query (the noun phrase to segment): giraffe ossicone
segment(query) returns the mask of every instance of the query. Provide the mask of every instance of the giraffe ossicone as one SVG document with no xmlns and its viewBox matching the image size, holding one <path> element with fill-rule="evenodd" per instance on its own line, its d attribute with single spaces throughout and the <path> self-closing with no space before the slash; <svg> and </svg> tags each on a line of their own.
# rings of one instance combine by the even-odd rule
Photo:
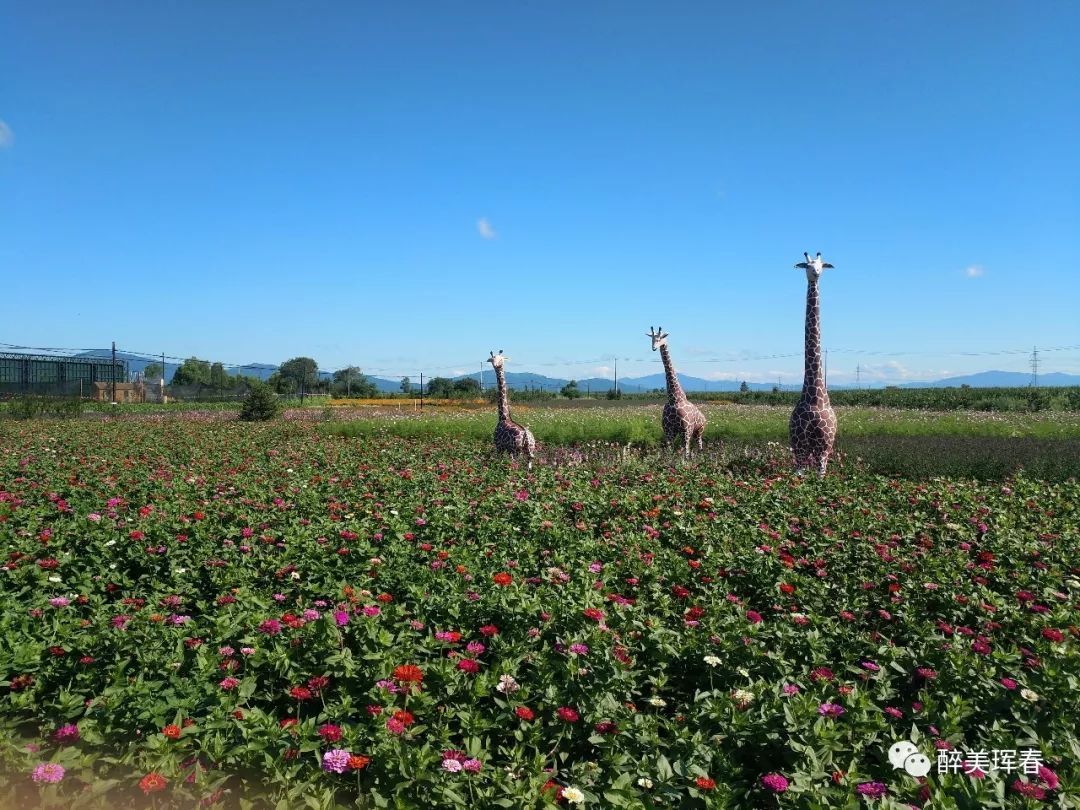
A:
<svg viewBox="0 0 1080 810">
<path fill-rule="evenodd" d="M 679 382 L 667 344 L 668 334 L 664 333 L 661 326 L 654 330 L 650 325 L 650 331 L 646 334 L 651 338 L 653 351 L 660 351 L 664 367 L 668 400 L 663 409 L 662 422 L 665 442 L 672 445 L 677 437 L 682 436 L 685 457 L 689 457 L 691 453 L 691 441 L 696 439 L 699 451 L 703 446 L 703 435 L 707 422 L 703 413 L 688 400 Z"/>
<path fill-rule="evenodd" d="M 508 452 L 515 461 L 519 453 L 524 453 L 528 459 L 528 467 L 531 469 L 536 443 L 531 431 L 526 427 L 515 422 L 511 419 L 508 392 L 503 367 L 508 358 L 504 356 L 501 348 L 497 356 L 492 350 L 488 361 L 495 371 L 497 384 L 498 419 L 494 434 L 494 444 L 497 452 Z"/>
<path fill-rule="evenodd" d="M 801 396 L 791 415 L 789 429 L 791 448 L 796 471 L 801 474 L 807 469 L 813 469 L 823 477 L 833 450 L 837 427 L 835 413 L 830 405 L 822 360 L 820 325 L 820 301 L 818 281 L 823 270 L 834 266 L 822 260 L 820 252 L 813 259 L 804 251 L 805 262 L 796 263 L 795 268 L 805 269 L 807 277 L 807 292 L 805 322 L 804 378 Z"/>
</svg>

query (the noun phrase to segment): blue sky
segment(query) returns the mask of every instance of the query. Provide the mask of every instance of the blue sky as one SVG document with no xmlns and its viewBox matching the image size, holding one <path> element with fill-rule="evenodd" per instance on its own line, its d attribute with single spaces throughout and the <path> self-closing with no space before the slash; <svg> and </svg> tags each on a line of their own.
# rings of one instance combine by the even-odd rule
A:
<svg viewBox="0 0 1080 810">
<path fill-rule="evenodd" d="M 832 383 L 848 380 L 860 363 L 864 379 L 917 379 L 992 368 L 1026 369 L 1028 356 L 960 354 L 1080 345 L 1080 279 L 1074 253 L 1080 220 L 1080 47 L 1080 6 L 1073 2 L 831 3 L 348 3 L 210 2 L 0 3 L 0 263 L 5 283 L 0 342 L 23 345 L 126 348 L 235 362 L 276 362 L 305 353 L 329 369 L 352 363 L 379 375 L 476 371 L 489 349 L 505 348 L 513 369 L 576 377 L 605 376 L 617 356 L 620 376 L 654 372 L 660 367 L 645 335 L 650 324 L 665 326 L 679 370 L 703 376 L 798 381 L 806 278 L 791 267 L 807 249 L 837 264 L 822 281 L 823 327 Z M 1043 354 L 1042 369 L 1080 372 L 1080 348 Z"/>
</svg>

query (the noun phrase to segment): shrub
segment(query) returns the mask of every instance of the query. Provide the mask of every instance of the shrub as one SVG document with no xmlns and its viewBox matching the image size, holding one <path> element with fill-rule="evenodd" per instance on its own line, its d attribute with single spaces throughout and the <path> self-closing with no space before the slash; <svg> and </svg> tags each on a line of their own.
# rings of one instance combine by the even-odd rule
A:
<svg viewBox="0 0 1080 810">
<path fill-rule="evenodd" d="M 273 419 L 281 413 L 282 405 L 277 395 L 266 383 L 255 383 L 251 388 L 244 400 L 240 414 L 240 419 L 244 421 L 265 421 Z"/>
</svg>

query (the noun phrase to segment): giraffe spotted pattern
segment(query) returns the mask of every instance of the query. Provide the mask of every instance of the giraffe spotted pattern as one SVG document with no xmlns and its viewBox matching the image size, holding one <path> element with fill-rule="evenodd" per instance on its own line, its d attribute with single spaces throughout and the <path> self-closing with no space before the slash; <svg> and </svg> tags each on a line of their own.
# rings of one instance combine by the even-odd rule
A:
<svg viewBox="0 0 1080 810">
<path fill-rule="evenodd" d="M 807 261 L 795 266 L 806 270 L 808 282 L 805 321 L 805 355 L 804 380 L 801 397 L 793 411 L 789 426 L 791 448 L 796 469 L 800 473 L 807 469 L 815 470 L 823 477 L 833 450 L 837 426 L 835 413 L 830 404 L 822 364 L 820 329 L 820 304 L 818 281 L 822 270 L 833 266 L 822 261 L 819 253 L 813 261 L 806 255 Z"/>
<path fill-rule="evenodd" d="M 684 455 L 689 457 L 691 453 L 691 442 L 696 440 L 699 451 L 703 446 L 703 435 L 707 422 L 702 412 L 688 400 L 679 382 L 666 342 L 667 336 L 660 327 L 654 332 L 651 327 L 649 335 L 653 342 L 653 351 L 659 349 L 664 366 L 668 400 L 663 409 L 662 426 L 666 444 L 673 446 L 677 438 L 682 437 Z"/>
<path fill-rule="evenodd" d="M 500 350 L 499 356 L 492 352 L 488 362 L 492 364 L 496 374 L 497 386 L 498 419 L 494 434 L 494 443 L 496 451 L 509 453 L 515 461 L 518 454 L 525 454 L 531 466 L 536 444 L 534 437 L 529 429 L 513 421 L 510 415 L 508 394 L 503 367 L 505 360 Z"/>
</svg>

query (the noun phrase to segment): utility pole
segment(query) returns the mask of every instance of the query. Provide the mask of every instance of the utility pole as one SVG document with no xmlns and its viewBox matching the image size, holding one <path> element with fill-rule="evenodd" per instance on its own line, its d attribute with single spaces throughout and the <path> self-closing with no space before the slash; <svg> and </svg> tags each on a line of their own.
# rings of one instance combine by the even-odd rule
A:
<svg viewBox="0 0 1080 810">
<path fill-rule="evenodd" d="M 1037 347 L 1033 347 L 1030 362 L 1031 368 L 1032 370 L 1031 387 L 1037 387 L 1038 383 L 1038 352 Z"/>
<path fill-rule="evenodd" d="M 618 387 L 617 364 L 617 357 L 614 357 L 614 388 L 615 396 L 618 397 Z"/>
<path fill-rule="evenodd" d="M 480 389 L 481 395 L 483 392 L 483 362 L 480 363 L 479 378 Z"/>
<path fill-rule="evenodd" d="M 422 411 L 423 405 L 423 374 L 421 371 L 420 376 L 420 407 Z"/>
<path fill-rule="evenodd" d="M 858 364 L 856 371 L 856 385 L 857 389 L 861 389 L 861 364 Z"/>
<path fill-rule="evenodd" d="M 114 340 L 112 343 L 112 363 L 111 384 L 111 400 L 112 404 L 116 404 L 116 378 L 117 374 L 116 365 L 116 345 Z"/>
</svg>

